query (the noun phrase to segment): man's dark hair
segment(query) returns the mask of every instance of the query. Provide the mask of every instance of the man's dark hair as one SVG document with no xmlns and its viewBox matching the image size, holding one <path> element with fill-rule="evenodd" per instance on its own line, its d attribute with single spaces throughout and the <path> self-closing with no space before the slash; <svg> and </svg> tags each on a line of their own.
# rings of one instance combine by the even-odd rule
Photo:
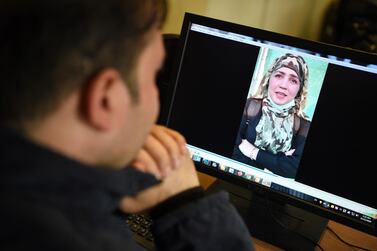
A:
<svg viewBox="0 0 377 251">
<path fill-rule="evenodd" d="M 134 100 L 137 100 L 138 92 L 135 79 L 134 67 L 137 59 L 148 38 L 147 33 L 153 25 L 162 25 L 166 14 L 166 0 L 32 0 L 2 0 L 0 4 L 0 72 L 1 79 L 0 88 L 0 125 L 19 127 L 26 121 L 42 118 L 57 108 L 64 98 L 79 88 L 85 88 L 85 83 L 99 71 L 107 67 L 114 67 L 120 71 Z"/>
</svg>

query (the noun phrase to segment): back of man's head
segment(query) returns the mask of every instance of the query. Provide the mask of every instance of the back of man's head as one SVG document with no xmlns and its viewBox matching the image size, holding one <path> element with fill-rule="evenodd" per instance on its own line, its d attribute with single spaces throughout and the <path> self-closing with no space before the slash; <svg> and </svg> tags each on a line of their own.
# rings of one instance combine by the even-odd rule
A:
<svg viewBox="0 0 377 251">
<path fill-rule="evenodd" d="M 152 26 L 160 24 L 165 17 L 166 9 L 166 4 L 164 0 L 68 0 L 61 1 L 41 0 L 29 1 L 25 0 L 2 0 L 0 4 L 0 72 L 1 77 L 0 90 L 0 125 L 22 129 L 24 122 L 42 119 L 57 108 L 64 98 L 79 88 L 85 88 L 85 83 L 104 67 L 114 67 L 120 71 L 134 100 L 137 101 L 138 95 L 134 71 L 134 67 L 139 54 L 146 42 L 148 32 Z"/>
</svg>

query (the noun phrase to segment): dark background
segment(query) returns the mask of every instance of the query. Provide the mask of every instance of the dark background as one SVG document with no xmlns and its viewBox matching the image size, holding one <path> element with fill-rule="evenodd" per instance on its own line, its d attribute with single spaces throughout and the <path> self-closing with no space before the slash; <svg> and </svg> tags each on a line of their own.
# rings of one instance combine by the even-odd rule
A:
<svg viewBox="0 0 377 251">
<path fill-rule="evenodd" d="M 374 121 L 377 114 L 376 108 L 377 95 L 374 90 L 377 83 L 377 74 L 373 74 L 335 65 L 329 65 L 313 119 L 296 179 L 298 181 L 364 204 L 377 208 L 377 200 L 376 196 L 377 186 L 375 171 L 377 166 L 375 161 L 377 154 L 375 145 L 376 139 L 376 125 Z"/>
<path fill-rule="evenodd" d="M 179 78 L 169 126 L 181 132 L 187 138 L 188 143 L 227 157 L 231 157 L 243 110 L 246 100 L 259 50 L 259 47 L 244 44 L 212 36 L 208 36 L 195 32 L 191 32 L 185 50 L 184 59 Z"/>
</svg>

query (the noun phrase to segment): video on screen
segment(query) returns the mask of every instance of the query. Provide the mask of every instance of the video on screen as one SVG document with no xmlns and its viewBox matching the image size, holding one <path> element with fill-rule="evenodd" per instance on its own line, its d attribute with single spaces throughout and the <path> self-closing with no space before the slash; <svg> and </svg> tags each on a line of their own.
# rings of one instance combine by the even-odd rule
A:
<svg viewBox="0 0 377 251">
<path fill-rule="evenodd" d="M 328 64 L 327 62 L 310 57 L 268 48 L 261 48 L 256 65 L 240 124 L 233 152 L 232 158 L 241 162 L 287 178 L 295 178 L 320 91 L 324 80 Z"/>
</svg>

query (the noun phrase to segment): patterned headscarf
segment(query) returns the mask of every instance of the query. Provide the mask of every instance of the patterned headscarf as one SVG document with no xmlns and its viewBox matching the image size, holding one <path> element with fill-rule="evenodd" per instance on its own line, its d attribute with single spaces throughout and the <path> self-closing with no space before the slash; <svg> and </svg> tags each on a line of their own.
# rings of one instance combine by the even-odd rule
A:
<svg viewBox="0 0 377 251">
<path fill-rule="evenodd" d="M 263 78 L 258 90 L 263 99 L 262 116 L 256 128 L 256 140 L 254 143 L 258 148 L 272 152 L 272 153 L 285 152 L 291 149 L 291 145 L 293 136 L 294 124 L 294 115 L 296 114 L 303 118 L 308 118 L 303 112 L 306 102 L 308 79 L 308 68 L 306 63 L 302 57 L 290 54 L 286 54 L 276 59 L 274 63 Z M 277 70 L 283 67 L 286 67 L 296 72 L 297 75 L 300 81 L 300 88 L 297 95 L 294 100 L 284 105 L 279 105 L 273 102 L 268 93 L 268 86 L 271 75 Z"/>
</svg>

